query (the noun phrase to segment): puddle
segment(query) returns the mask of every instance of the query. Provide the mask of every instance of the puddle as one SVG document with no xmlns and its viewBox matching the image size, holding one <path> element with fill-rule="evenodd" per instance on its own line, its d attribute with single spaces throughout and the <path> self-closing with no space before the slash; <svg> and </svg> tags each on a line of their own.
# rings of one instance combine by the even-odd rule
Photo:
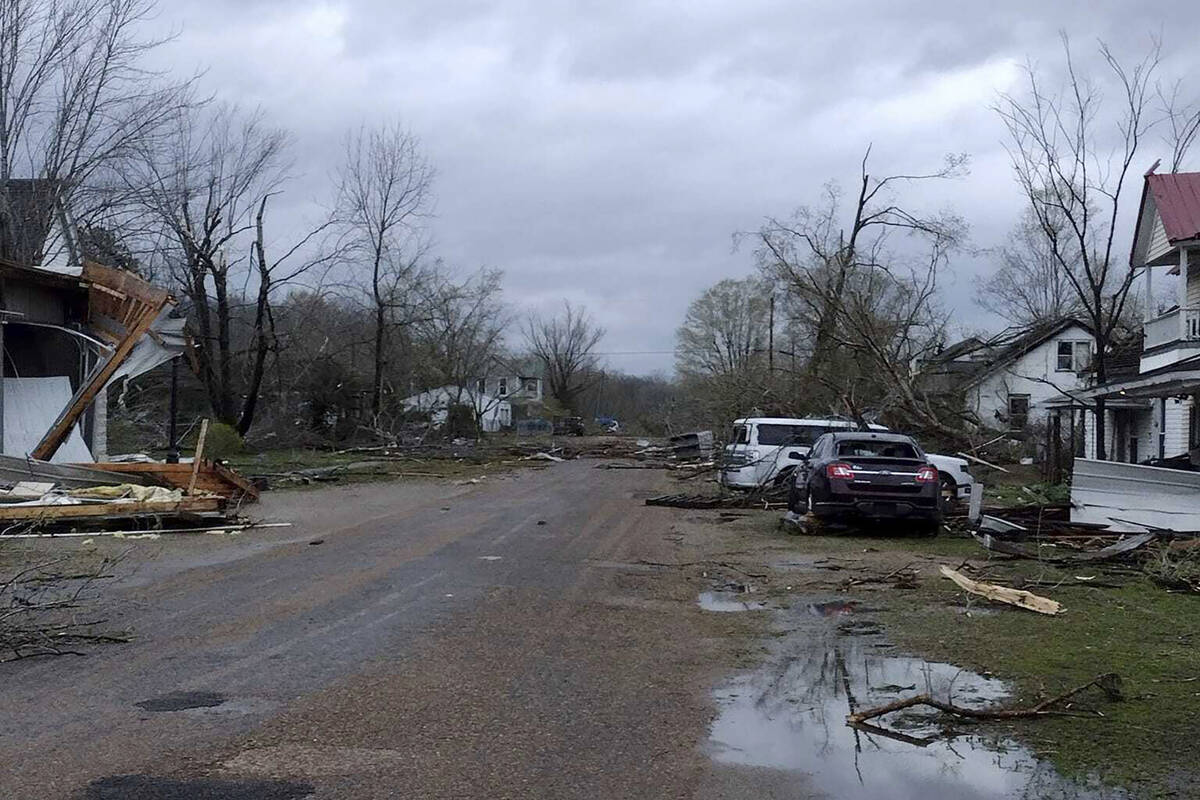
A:
<svg viewBox="0 0 1200 800">
<path fill-rule="evenodd" d="M 732 767 L 763 768 L 797 774 L 787 782 L 797 797 L 817 796 L 848 800 L 886 797 L 890 800 L 1002 798 L 1114 799 L 1125 795 L 1068 782 L 1020 745 L 987 735 L 989 729 L 918 708 L 877 719 L 887 730 L 867 733 L 844 725 L 851 708 L 866 708 L 925 691 L 963 706 L 988 706 L 1008 696 L 1006 684 L 952 666 L 893 654 L 879 644 L 878 628 L 868 619 L 839 634 L 838 628 L 848 626 L 846 616 L 866 610 L 841 601 L 808 604 L 784 612 L 792 626 L 801 621 L 800 629 L 774 640 L 771 656 L 761 668 L 733 677 L 715 692 L 719 711 L 710 731 L 709 752 L 715 763 Z"/>
<path fill-rule="evenodd" d="M 747 593 L 721 591 L 710 591 L 699 593 L 698 602 L 702 610 L 717 612 L 735 612 L 762 610 L 767 607 L 763 602 L 747 600 Z"/>
<path fill-rule="evenodd" d="M 150 712 L 162 712 L 179 711 L 198 708 L 210 708 L 218 706 L 225 702 L 226 698 L 218 693 L 203 691 L 176 691 L 159 697 L 146 700 L 136 703 L 138 707 Z"/>
</svg>

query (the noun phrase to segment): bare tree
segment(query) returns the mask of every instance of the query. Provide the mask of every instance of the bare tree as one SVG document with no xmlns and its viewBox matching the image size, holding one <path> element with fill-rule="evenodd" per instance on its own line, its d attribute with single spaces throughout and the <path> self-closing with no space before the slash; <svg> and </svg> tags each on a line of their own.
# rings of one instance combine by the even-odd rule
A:
<svg viewBox="0 0 1200 800">
<path fill-rule="evenodd" d="M 368 292 L 374 317 L 374 365 L 372 387 L 372 412 L 377 418 L 382 410 L 389 335 L 394 310 L 410 301 L 400 289 L 410 285 L 425 252 L 420 226 L 431 210 L 434 170 L 422 152 L 417 137 L 397 124 L 368 130 L 361 129 L 346 139 L 345 160 L 340 170 L 338 216 L 348 233 L 349 243 L 348 255 L 355 267 L 361 267 L 369 277 Z"/>
<path fill-rule="evenodd" d="M 1079 253 L 1061 260 L 1056 255 L 1038 218 L 1027 208 L 1021 220 L 1010 232 L 1007 243 L 996 250 L 997 268 L 978 285 L 975 303 L 1017 326 L 1031 326 L 1076 314 L 1080 311 L 1078 297 L 1066 273 L 1079 271 Z M 1068 254 L 1065 219 L 1054 220 L 1064 256 Z"/>
<path fill-rule="evenodd" d="M 596 325 L 584 307 L 573 307 L 570 302 L 564 301 L 562 315 L 549 319 L 534 315 L 525 324 L 525 337 L 528 348 L 542 364 L 549 394 L 566 409 L 576 411 L 576 400 L 595 378 L 598 360 L 593 351 L 605 334 L 604 328 Z"/>
<path fill-rule="evenodd" d="M 1067 81 L 1064 91 L 1052 92 L 1035 66 L 1027 66 L 1025 91 L 1003 95 L 995 108 L 1008 130 L 1012 168 L 1053 259 L 1073 290 L 1083 316 L 1096 339 L 1095 374 L 1098 383 L 1107 381 L 1108 355 L 1121 322 L 1134 277 L 1116 247 L 1116 230 L 1129 170 L 1149 130 L 1158 121 L 1150 104 L 1161 51 L 1157 41 L 1144 58 L 1133 64 L 1122 64 L 1103 42 L 1098 53 L 1118 90 L 1115 110 L 1105 106 L 1103 95 L 1094 82 L 1078 71 L 1067 36 L 1062 36 Z M 1105 458 L 1105 424 L 1095 425 L 1096 457 Z M 1173 159 L 1181 162 L 1191 137 L 1185 136 Z M 1096 419 L 1104 420 L 1106 404 L 1102 398 L 1095 401 Z"/>
<path fill-rule="evenodd" d="M 920 390 L 912 365 L 931 352 L 941 337 L 945 321 L 937 303 L 938 278 L 950 254 L 965 236 L 965 224 L 953 213 L 922 214 L 905 207 L 894 193 L 902 186 L 956 177 L 966 170 L 965 156 L 949 156 L 940 168 L 929 172 L 873 177 L 868 170 L 869 148 L 861 164 L 854 210 L 843 220 L 841 193 L 836 184 L 826 185 L 824 203 L 817 207 L 802 207 L 788 220 L 771 219 L 756 233 L 758 261 L 767 276 L 777 281 L 794 305 L 796 320 L 808 324 L 811 352 L 802 370 L 811 385 L 824 389 L 824 396 L 811 401 L 839 408 L 861 419 L 864 408 L 892 406 L 910 421 L 945 435 L 961 435 L 961 428 L 944 422 L 945 409 L 936 407 Z M 889 236 L 896 231 L 907 235 L 902 253 L 891 249 Z"/>
<path fill-rule="evenodd" d="M 179 110 L 192 104 L 191 81 L 170 82 L 147 68 L 146 59 L 164 40 L 140 37 L 139 28 L 155 11 L 151 0 L 0 0 L 0 167 L 0 221 L 11 215 L 7 184 L 14 178 L 44 179 L 46 212 L 59 202 L 70 207 L 81 223 L 113 202 L 111 172 L 160 134 Z"/>
<path fill-rule="evenodd" d="M 288 134 L 267 124 L 260 112 L 246 115 L 230 105 L 178 116 L 173 137 L 143 151 L 141 162 L 125 174 L 129 190 L 157 222 L 160 239 L 156 254 L 186 299 L 195 343 L 195 366 L 216 417 L 245 435 L 253 424 L 269 352 L 276 345 L 271 305 L 274 292 L 290 286 L 302 275 L 330 258 L 329 253 L 309 247 L 331 223 L 322 221 L 277 254 L 268 255 L 265 221 L 269 198 L 281 190 L 290 167 Z M 234 327 L 246 306 L 253 309 L 248 333 L 241 335 Z"/>
<path fill-rule="evenodd" d="M 474 389 L 474 380 L 488 376 L 489 368 L 501 355 L 504 334 L 510 323 L 511 317 L 500 301 L 502 274 L 499 270 L 483 269 L 464 280 L 456 281 L 443 276 L 423 289 L 424 300 L 413 326 L 422 353 L 420 360 L 424 383 L 430 386 L 452 386 L 457 391 L 455 402 L 473 407 L 478 427 L 481 415 L 491 411 L 494 404 L 503 401 L 501 397 L 486 398 Z"/>
<path fill-rule="evenodd" d="M 707 289 L 689 305 L 684 321 L 676 332 L 676 370 L 685 375 L 712 376 L 743 373 L 754 364 L 764 361 L 769 338 L 771 284 L 758 278 L 726 279 Z"/>
</svg>

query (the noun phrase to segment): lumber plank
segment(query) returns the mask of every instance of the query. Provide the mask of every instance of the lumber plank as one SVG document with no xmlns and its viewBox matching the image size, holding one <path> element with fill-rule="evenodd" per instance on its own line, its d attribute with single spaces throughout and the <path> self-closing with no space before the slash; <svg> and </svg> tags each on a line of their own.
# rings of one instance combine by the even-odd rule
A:
<svg viewBox="0 0 1200 800">
<path fill-rule="evenodd" d="M 221 511 L 223 500 L 215 497 L 192 497 L 176 502 L 135 502 L 86 503 L 77 505 L 0 507 L 0 521 L 44 521 L 66 519 L 93 518 L 181 513 L 214 512 Z"/>
</svg>

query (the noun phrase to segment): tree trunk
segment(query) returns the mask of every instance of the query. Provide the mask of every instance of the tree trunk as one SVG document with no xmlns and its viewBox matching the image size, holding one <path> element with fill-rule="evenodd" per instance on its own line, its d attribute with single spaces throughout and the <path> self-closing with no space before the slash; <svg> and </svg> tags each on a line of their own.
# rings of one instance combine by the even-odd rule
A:
<svg viewBox="0 0 1200 800">
<path fill-rule="evenodd" d="M 372 393 L 372 414 L 377 420 L 382 411 L 383 383 L 385 360 L 385 335 L 386 309 L 382 303 L 378 303 L 375 310 L 374 359 Z"/>
</svg>

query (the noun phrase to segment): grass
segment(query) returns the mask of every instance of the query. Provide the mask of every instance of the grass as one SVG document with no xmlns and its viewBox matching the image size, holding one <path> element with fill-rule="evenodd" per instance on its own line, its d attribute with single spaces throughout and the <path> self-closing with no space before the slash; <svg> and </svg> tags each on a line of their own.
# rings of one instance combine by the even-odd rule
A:
<svg viewBox="0 0 1200 800">
<path fill-rule="evenodd" d="M 1079 778 L 1095 776 L 1106 782 L 1131 787 L 1151 797 L 1174 797 L 1177 784 L 1193 777 L 1180 772 L 1193 761 L 1192 739 L 1200 706 L 1200 662 L 1195 651 L 1200 639 L 1200 597 L 1167 591 L 1138 576 L 1119 590 L 1072 585 L 1072 572 L 1096 574 L 1095 567 L 1066 572 L 1032 561 L 1005 561 L 1003 567 L 990 567 L 985 579 L 1010 586 L 1024 578 L 1067 584 L 1033 590 L 1062 602 L 1069 611 L 1053 618 L 1001 606 L 968 596 L 927 568 L 916 590 L 892 592 L 888 610 L 880 616 L 892 641 L 905 650 L 1008 680 L 1015 687 L 1018 705 L 1029 704 L 1082 684 L 1103 673 L 1115 672 L 1122 677 L 1127 700 L 1119 703 L 1096 702 L 1106 719 L 1050 718 L 1016 724 L 1013 731 L 1065 774 Z M 980 555 L 973 541 L 944 538 L 933 541 L 907 540 L 874 542 L 871 546 L 954 557 Z M 959 610 L 966 604 L 985 613 L 962 614 Z"/>
<path fill-rule="evenodd" d="M 1200 706 L 1200 595 L 1166 590 L 1144 575 L 1106 574 L 1097 564 L 1064 569 L 1031 560 L 990 559 L 972 540 L 946 535 L 934 539 L 847 536 L 790 536 L 788 549 L 811 554 L 862 555 L 864 569 L 882 574 L 911 560 L 920 571 L 916 589 L 891 588 L 870 593 L 872 603 L 887 606 L 878 616 L 890 640 L 902 650 L 935 661 L 950 663 L 1003 679 L 1014 687 L 1013 705 L 1026 706 L 1086 683 L 1100 674 L 1115 672 L 1122 677 L 1126 700 L 1114 704 L 1097 695 L 1082 699 L 1104 713 L 1105 718 L 1046 718 L 1013 722 L 1000 729 L 1025 743 L 1065 775 L 1127 787 L 1139 797 L 1192 797 L 1197 776 L 1193 743 Z M 1028 589 L 1063 603 L 1067 613 L 1053 617 L 1011 608 L 968 595 L 938 574 L 934 562 L 951 563 L 968 559 L 982 570 L 982 580 L 1015 587 L 1031 579 L 1041 583 Z M 1097 581 L 1122 584 L 1121 588 L 1087 587 L 1074 580 L 1074 575 L 1095 575 Z"/>
</svg>

